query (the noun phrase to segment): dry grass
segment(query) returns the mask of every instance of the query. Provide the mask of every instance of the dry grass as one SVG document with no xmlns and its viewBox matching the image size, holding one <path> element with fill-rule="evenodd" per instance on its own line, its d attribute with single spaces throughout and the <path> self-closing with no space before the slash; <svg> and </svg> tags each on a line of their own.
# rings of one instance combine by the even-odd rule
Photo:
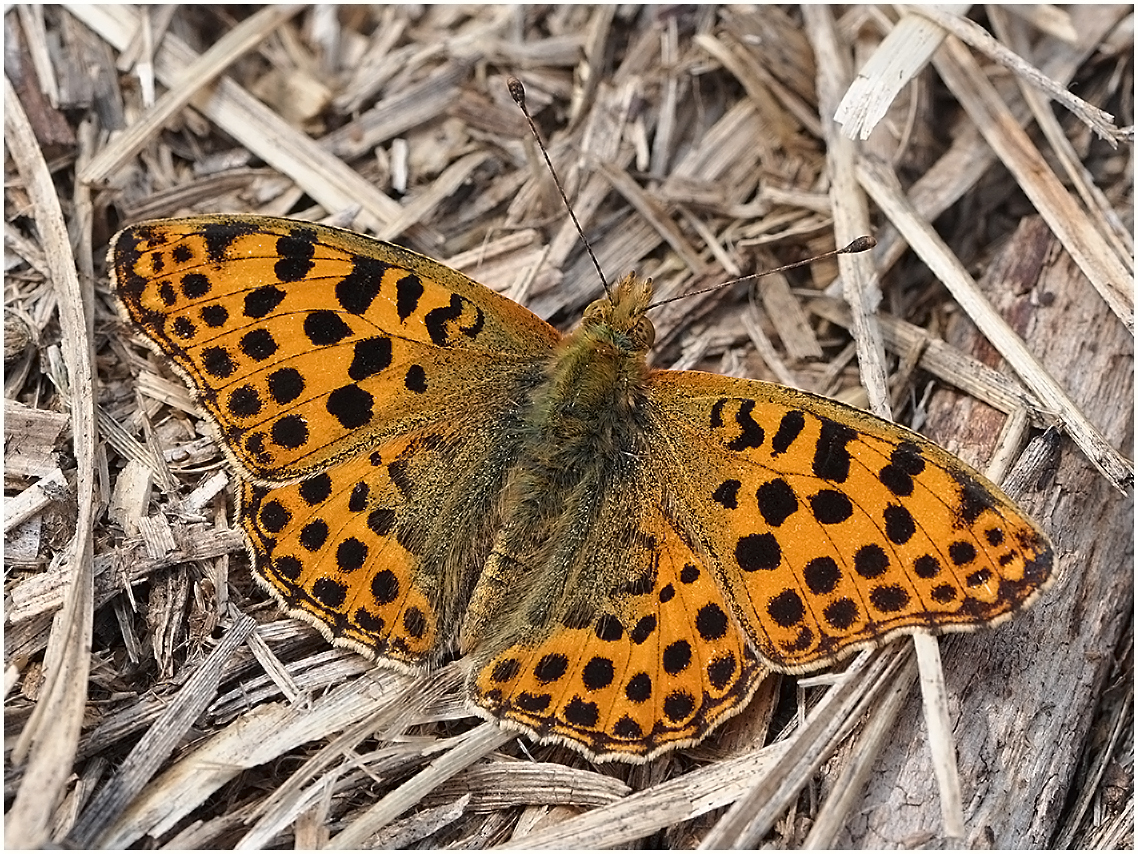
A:
<svg viewBox="0 0 1138 854">
<path fill-rule="evenodd" d="M 120 224 L 194 212 L 245 211 L 326 220 L 400 242 L 460 268 L 566 329 L 598 291 L 598 281 L 505 88 L 507 75 L 522 77 L 557 170 L 605 272 L 651 275 L 664 297 L 798 258 L 872 231 L 880 247 L 839 270 L 833 263 L 679 303 L 658 311 L 656 364 L 778 380 L 885 411 L 995 474 L 1054 537 L 1060 578 L 1037 606 L 1007 626 L 942 643 L 964 845 L 984 847 L 1133 847 L 1132 500 L 1129 495 L 1132 425 L 1132 147 L 1118 126 L 1133 122 L 1132 7 L 995 7 L 977 24 L 925 11 L 897 19 L 893 7 L 619 7 L 233 7 L 12 7 L 6 14 L 5 548 L 6 834 L 7 846 L 336 847 L 916 846 L 943 841 L 956 819 L 944 819 L 933 766 L 908 643 L 854 660 L 839 678 L 771 681 L 746 711 L 703 744 L 638 767 L 590 765 L 571 751 L 511 737 L 465 712 L 454 664 L 420 680 L 376 668 L 277 612 L 251 581 L 240 533 L 232 528 L 232 476 L 183 385 L 117 318 L 107 286 L 104 246 Z M 830 119 L 836 112 L 868 138 L 854 143 Z"/>
</svg>

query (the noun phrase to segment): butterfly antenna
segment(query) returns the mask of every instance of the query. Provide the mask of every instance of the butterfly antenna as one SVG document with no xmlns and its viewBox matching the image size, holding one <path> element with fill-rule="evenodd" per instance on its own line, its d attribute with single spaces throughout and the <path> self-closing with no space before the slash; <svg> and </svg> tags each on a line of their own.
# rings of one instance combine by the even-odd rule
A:
<svg viewBox="0 0 1138 854">
<path fill-rule="evenodd" d="M 665 299 L 651 304 L 648 309 L 656 308 L 671 302 L 718 290 L 748 280 L 755 280 L 776 273 L 785 271 L 806 265 L 816 261 L 842 254 L 854 254 L 869 250 L 877 245 L 877 241 L 872 236 L 861 236 L 850 242 L 847 246 L 824 253 L 796 262 L 724 282 L 699 290 Z"/>
<path fill-rule="evenodd" d="M 607 295 L 611 297 L 611 288 L 591 247 L 582 229 L 552 164 L 546 148 L 540 137 L 535 123 L 527 107 L 524 87 L 520 80 L 512 76 L 507 79 L 507 85 L 513 99 L 525 116 L 532 134 L 535 139 L 575 227 L 597 271 Z"/>
</svg>

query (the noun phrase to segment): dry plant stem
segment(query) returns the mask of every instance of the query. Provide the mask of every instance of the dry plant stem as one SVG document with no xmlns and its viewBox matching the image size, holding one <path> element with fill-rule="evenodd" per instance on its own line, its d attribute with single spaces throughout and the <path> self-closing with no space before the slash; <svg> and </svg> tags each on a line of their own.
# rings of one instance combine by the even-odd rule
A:
<svg viewBox="0 0 1138 854">
<path fill-rule="evenodd" d="M 569 817 L 557 824 L 516 834 L 505 848 L 515 849 L 614 848 L 630 845 L 635 841 L 676 823 L 691 819 L 733 802 L 747 791 L 749 780 L 769 773 L 786 750 L 786 743 L 781 743 L 754 750 L 742 756 L 704 767 L 634 793 L 614 804 Z"/>
<path fill-rule="evenodd" d="M 771 773 L 760 779 L 743 797 L 739 798 L 701 842 L 700 850 L 719 850 L 754 847 L 773 827 L 778 818 L 792 805 L 802 788 L 840 741 L 846 737 L 866 710 L 872 707 L 880 691 L 899 678 L 903 681 L 908 678 L 897 671 L 912 671 L 914 665 L 904 645 L 897 646 L 860 655 L 807 717 L 805 724 L 795 730 L 787 750 Z"/>
<path fill-rule="evenodd" d="M 383 704 L 373 714 L 363 717 L 333 736 L 264 801 L 258 807 L 256 820 L 237 847 L 259 849 L 269 846 L 278 832 L 297 819 L 315 793 L 325 788 L 319 774 L 325 778 L 341 776 L 349 767 L 341 763 L 344 757 L 354 754 L 359 743 L 378 733 L 389 739 L 397 738 L 426 709 L 430 708 L 446 694 L 456 692 L 461 682 L 459 667 L 453 665 L 412 681 L 389 703 Z M 444 743 L 438 742 L 430 750 L 441 751 Z M 418 802 L 407 801 L 405 810 Z"/>
<path fill-rule="evenodd" d="M 329 841 L 328 849 L 351 850 L 360 848 L 374 834 L 440 784 L 512 739 L 514 735 L 495 724 L 486 722 L 458 739 L 458 744 L 406 783 L 389 793 L 344 830 Z"/>
<path fill-rule="evenodd" d="M 45 682 L 31 716 L 17 740 L 10 760 L 15 765 L 25 765 L 22 779 L 5 822 L 5 843 L 8 848 L 41 848 L 48 843 L 51 817 L 70 775 L 85 706 L 91 648 L 93 604 L 92 535 L 96 439 L 92 352 L 82 293 L 64 219 L 51 175 L 10 81 L 5 77 L 5 135 L 9 150 L 34 205 L 53 284 L 60 292 L 57 302 L 70 395 L 70 410 L 76 473 L 77 521 L 65 560 L 66 583 L 63 606 L 54 619 L 44 663 Z"/>
<path fill-rule="evenodd" d="M 924 715 L 929 734 L 929 743 L 938 784 L 944 835 L 949 840 L 956 841 L 964 839 L 965 831 L 959 773 L 957 766 L 939 645 L 935 637 L 917 632 L 911 639 L 916 653 Z"/>
<path fill-rule="evenodd" d="M 56 467 L 34 484 L 22 492 L 17 497 L 5 500 L 3 510 L 4 518 L 3 529 L 6 535 L 19 525 L 36 515 L 52 502 L 66 489 L 67 484 L 63 471 Z"/>
<path fill-rule="evenodd" d="M 489 153 L 480 151 L 472 153 L 454 162 L 432 184 L 428 191 L 419 195 L 409 204 L 405 206 L 401 215 L 392 221 L 377 234 L 380 239 L 392 241 L 397 239 L 410 230 L 419 222 L 427 218 L 433 209 L 447 200 L 463 183 L 467 181 L 472 173 L 488 159 Z"/>
<path fill-rule="evenodd" d="M 894 353 L 904 354 L 917 349 L 921 353 L 917 365 L 937 378 L 1006 413 L 1025 408 L 1034 426 L 1042 428 L 1050 425 L 1054 420 L 1042 412 L 1040 401 L 1013 377 L 998 371 L 956 349 L 941 339 L 930 337 L 926 330 L 884 313 L 880 318 L 885 346 Z M 813 312 L 830 321 L 848 328 L 851 323 L 849 308 L 839 301 L 826 298 L 812 300 L 810 307 Z"/>
<path fill-rule="evenodd" d="M 139 121 L 132 123 L 116 141 L 88 164 L 79 174 L 80 180 L 89 183 L 102 183 L 125 162 L 137 154 L 176 112 L 188 104 L 198 92 L 208 86 L 236 60 L 267 38 L 279 25 L 293 16 L 304 7 L 299 4 L 265 7 L 230 30 L 209 49 L 190 64 L 181 75 L 180 82 L 169 90 Z"/>
<path fill-rule="evenodd" d="M 1067 181 L 1074 186 L 1087 210 L 1087 215 L 1094 220 L 1094 227 L 1104 239 L 1110 242 L 1120 263 L 1132 274 L 1134 243 L 1130 227 L 1124 226 L 1112 210 L 1109 202 L 1080 161 L 1077 153 L 1043 94 L 1025 82 L 1020 80 L 1020 91 L 1034 118 L 1066 174 Z M 1021 27 L 1010 26 L 1008 13 L 999 7 L 991 7 L 990 19 L 1003 40 L 1013 44 L 1026 56 L 1031 47 Z"/>
<path fill-rule="evenodd" d="M 914 210 L 904 196 L 897 178 L 886 165 L 865 160 L 858 170 L 859 181 L 929 268 L 948 288 L 973 321 L 1047 408 L 1063 420 L 1064 427 L 1094 465 L 1119 491 L 1125 491 L 1133 481 L 1133 466 L 1114 449 L 1029 351 L 1018 336 L 980 294 L 964 267 L 926 221 Z"/>
<path fill-rule="evenodd" d="M 259 704 L 213 734 L 192 751 L 167 768 L 118 816 L 99 842 L 107 849 L 126 847 L 145 836 L 158 837 L 169 832 L 180 821 L 244 770 L 271 762 L 300 745 L 342 730 L 360 719 L 374 714 L 377 706 L 390 699 L 405 682 L 405 678 L 392 672 L 373 672 L 339 685 L 313 701 L 308 709 L 291 707 L 279 702 Z"/>
<path fill-rule="evenodd" d="M 625 197 L 684 261 L 695 276 L 702 274 L 706 266 L 700 258 L 698 252 L 689 243 L 670 216 L 622 169 L 615 169 L 602 162 L 596 162 L 596 171 L 605 177 L 613 188 Z"/>
<path fill-rule="evenodd" d="M 102 787 L 88 805 L 69 838 L 69 843 L 81 850 L 103 843 L 100 836 L 152 779 L 162 764 L 184 738 L 189 728 L 214 698 L 227 660 L 254 630 L 256 622 L 245 615 L 235 623 L 218 645 L 186 682 L 162 715 L 137 743 L 109 781 Z"/>
<path fill-rule="evenodd" d="M 1070 848 L 1079 829 L 1079 824 L 1099 790 L 1099 784 L 1113 759 L 1118 742 L 1128 721 L 1132 728 L 1132 711 L 1134 707 L 1134 694 L 1132 685 L 1125 698 L 1116 705 L 1115 714 L 1107 742 L 1098 759 L 1093 770 L 1080 793 L 1077 805 L 1071 812 L 1068 823 L 1057 835 L 1056 850 L 1065 850 Z M 1130 802 L 1131 814 L 1134 806 L 1132 797 Z M 1131 821 L 1131 833 L 1134 828 Z"/>
<path fill-rule="evenodd" d="M 155 97 L 152 62 L 153 46 L 163 40 L 177 12 L 176 6 L 171 5 L 155 6 L 152 14 L 142 15 L 140 22 L 140 26 L 129 44 L 118 56 L 115 66 L 119 72 L 126 72 L 137 65 L 143 104 L 149 106 L 155 103 Z"/>
<path fill-rule="evenodd" d="M 851 138 L 868 139 L 898 95 L 927 64 L 945 38 L 944 30 L 933 21 L 906 11 L 855 77 L 834 113 L 834 120 L 843 126 L 845 134 Z M 942 6 L 946 13 L 963 14 L 969 9 L 968 3 Z"/>
<path fill-rule="evenodd" d="M 420 82 L 410 85 L 391 98 L 386 98 L 353 120 L 322 137 L 319 144 L 332 154 L 346 161 L 366 156 L 381 144 L 446 111 L 462 94 L 462 84 L 471 71 L 465 62 L 450 62 Z"/>
<path fill-rule="evenodd" d="M 442 793 L 448 796 L 468 791 L 475 795 L 475 806 L 481 810 L 489 808 L 504 809 L 520 805 L 538 804 L 592 807 L 611 805 L 632 793 L 632 788 L 623 781 L 596 771 L 569 767 L 559 763 L 535 761 L 529 758 L 519 760 L 493 757 L 488 762 L 472 767 L 446 785 Z M 540 792 L 540 800 L 533 796 Z"/>
<path fill-rule="evenodd" d="M 199 525 L 182 528 L 176 550 L 157 556 L 151 555 L 140 539 L 130 542 L 118 550 L 100 554 L 94 558 L 94 607 L 101 607 L 121 591 L 121 584 L 131 585 L 139 583 L 158 570 L 188 561 L 205 560 L 245 550 L 245 541 L 241 531 L 234 529 L 215 529 Z M 59 609 L 65 602 L 68 589 L 67 570 L 53 567 L 46 573 L 28 578 L 13 589 L 7 617 L 12 626 Z M 115 567 L 123 570 L 121 577 L 115 577 Z M 6 635 L 6 641 L 11 642 L 11 637 Z"/>
<path fill-rule="evenodd" d="M 1019 185 L 1115 314 L 1133 332 L 1133 277 L 1053 173 L 1045 160 L 1019 125 L 963 44 L 950 37 L 934 61 L 941 76 L 973 119 L 986 140 L 1016 179 Z"/>
<path fill-rule="evenodd" d="M 985 635 L 963 636 L 944 641 L 947 686 L 953 698 L 958 760 L 962 769 L 969 846 L 1049 848 L 1071 789 L 1070 778 L 1085 743 L 1089 716 L 1131 610 L 1133 575 L 1117 570 L 1132 563 L 1133 508 L 1054 429 L 1036 437 L 1004 483 L 1006 492 L 1032 509 L 1060 546 L 1057 582 L 1034 607 L 1009 624 Z M 1059 372 L 1112 442 L 1125 443 L 1132 434 L 1132 339 L 1091 290 L 1040 219 L 1033 217 L 1023 223 L 979 283 L 1004 312 L 1014 312 L 1028 339 L 1050 342 L 1042 356 L 1049 368 Z M 917 845 L 939 820 L 933 776 L 918 727 L 920 709 L 914 701 L 906 707 L 868 788 L 834 847 L 894 848 Z M 969 461 L 986 454 L 993 428 L 1001 419 L 977 402 L 943 391 L 929 408 L 933 434 L 956 437 L 954 449 Z M 975 330 L 959 335 L 950 330 L 957 345 L 989 349 Z M 1028 293 L 1056 295 L 1051 308 L 1032 306 Z"/>
<path fill-rule="evenodd" d="M 960 798 L 959 772 L 955 764 L 939 648 L 935 639 L 919 633 L 913 636 L 928 730 L 936 763 L 945 833 L 950 839 L 963 837 L 963 816 Z M 869 395 L 870 411 L 888 420 L 891 416 L 881 333 L 876 316 L 880 296 L 871 256 L 840 258 L 844 294 L 852 312 L 854 337 L 858 344 L 858 363 L 863 383 Z M 835 121 L 823 121 L 832 182 L 831 195 L 837 235 L 863 233 L 868 230 L 869 218 L 865 195 L 858 185 L 855 170 L 857 143 L 839 132 Z M 837 70 L 848 68 L 849 62 L 841 51 L 829 8 L 820 6 L 805 6 L 802 11 L 819 59 L 819 100 L 823 117 L 831 114 L 837 107 L 841 92 L 848 90 L 851 73 L 839 74 Z M 844 61 L 828 62 L 827 55 Z"/>
<path fill-rule="evenodd" d="M 592 102 L 598 85 L 603 79 L 602 69 L 605 56 L 605 46 L 609 41 L 617 7 L 612 4 L 600 4 L 595 7 L 585 30 L 584 43 L 582 47 L 583 61 L 578 64 L 576 76 L 581 85 L 574 87 L 573 96 L 570 106 L 570 116 L 569 129 L 573 130 Z"/>
<path fill-rule="evenodd" d="M 1041 90 L 1066 107 L 1099 135 L 1113 146 L 1127 135 L 1115 126 L 1111 115 L 1090 105 L 1067 90 L 1000 43 L 979 25 L 958 15 L 949 14 L 932 5 L 916 5 L 907 8 L 917 14 L 925 16 L 952 34 L 956 45 L 951 50 L 967 52 L 956 39 L 966 43 L 1012 71 L 1020 78 Z"/>
<path fill-rule="evenodd" d="M 909 696 L 917 675 L 911 667 L 896 675 L 884 699 L 872 712 L 867 727 L 858 739 L 833 788 L 834 794 L 819 808 L 815 821 L 803 845 L 804 850 L 832 849 L 836 847 L 835 840 L 848 821 L 850 811 L 863 789 L 881 749 L 891 736 L 900 709 Z"/>
<path fill-rule="evenodd" d="M 48 42 L 42 7 L 31 4 L 15 4 L 14 8 L 26 35 L 30 59 L 42 89 L 52 107 L 59 107 L 59 89 L 51 56 L 47 48 Z"/>
<path fill-rule="evenodd" d="M 835 234 L 840 245 L 858 235 L 871 233 L 871 227 L 865 195 L 856 182 L 855 165 L 858 154 L 856 144 L 838 132 L 838 125 L 825 118 L 831 115 L 852 76 L 849 59 L 840 44 L 830 8 L 822 5 L 804 5 L 801 10 L 818 59 L 818 86 L 823 130 L 825 134 L 831 184 L 830 197 L 835 223 Z M 870 410 L 884 419 L 891 418 L 884 360 L 884 349 L 875 315 L 881 296 L 873 266 L 872 254 L 860 256 L 839 256 L 846 301 L 851 307 L 860 374 L 869 397 Z"/>
<path fill-rule="evenodd" d="M 211 93 L 199 94 L 191 102 L 220 128 L 283 174 L 287 175 L 328 211 L 362 206 L 357 222 L 362 226 L 377 231 L 403 213 L 401 206 L 383 194 L 342 161 L 332 156 L 232 81 L 221 77 Z M 124 49 L 139 23 L 139 15 L 125 6 L 88 5 L 67 5 L 67 10 L 118 49 Z M 155 57 L 156 77 L 166 85 L 176 86 L 197 56 L 182 42 L 169 34 Z"/>
<path fill-rule="evenodd" d="M 273 653 L 267 644 L 257 632 L 253 632 L 248 638 L 248 645 L 251 652 L 266 674 L 280 691 L 286 701 L 293 705 L 303 705 L 307 699 L 302 690 L 288 672 L 285 666 Z"/>
<path fill-rule="evenodd" d="M 175 492 L 179 484 L 169 469 L 161 455 L 152 448 L 139 442 L 130 432 L 99 406 L 97 413 L 100 436 L 113 448 L 128 461 L 137 462 L 146 467 L 163 490 L 167 492 Z"/>
<path fill-rule="evenodd" d="M 995 155 L 974 125 L 968 125 L 955 138 L 949 150 L 908 189 L 909 199 L 921 215 L 931 222 L 963 196 L 995 162 Z M 1086 58 L 1117 23 L 1119 15 L 1108 7 L 1081 7 L 1080 12 L 1080 38 L 1076 44 L 1063 46 L 1044 63 L 1047 73 L 1060 81 L 1068 81 Z M 879 244 L 875 256 L 879 273 L 883 274 L 895 264 L 907 247 L 892 227 L 886 226 L 877 233 Z M 878 85 L 888 86 L 891 63 L 882 61 L 876 65 L 884 69 L 874 82 Z M 1025 105 L 1013 106 L 1013 112 L 1021 126 L 1027 122 L 1029 114 Z M 888 37 L 867 64 L 868 69 L 887 45 L 892 48 Z M 932 28 L 932 22 L 912 14 L 906 20 L 919 19 Z M 828 288 L 828 293 L 837 294 L 836 282 Z"/>
<path fill-rule="evenodd" d="M 791 372 L 766 334 L 761 325 L 756 318 L 758 308 L 754 308 L 751 312 L 744 314 L 742 318 L 743 325 L 756 351 L 774 374 L 777 381 L 782 384 L 796 387 L 800 384 Z"/>
</svg>

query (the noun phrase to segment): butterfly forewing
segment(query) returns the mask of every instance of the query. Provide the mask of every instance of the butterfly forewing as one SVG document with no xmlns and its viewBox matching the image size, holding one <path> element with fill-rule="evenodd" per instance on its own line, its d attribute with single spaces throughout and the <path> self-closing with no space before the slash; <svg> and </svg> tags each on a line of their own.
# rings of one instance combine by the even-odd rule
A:
<svg viewBox="0 0 1138 854">
<path fill-rule="evenodd" d="M 993 484 L 921 436 L 833 401 L 770 384 L 695 373 L 654 373 L 651 397 L 673 442 L 669 476 L 684 486 L 739 617 L 762 655 L 780 670 L 804 671 L 830 664 L 850 652 L 906 630 L 961 631 L 993 623 L 1025 607 L 1048 582 L 1052 556 L 1048 539 Z"/>
<path fill-rule="evenodd" d="M 548 356 L 559 336 L 547 323 L 456 271 L 401 248 L 328 227 L 273 218 L 216 216 L 151 222 L 125 229 L 113 240 L 110 258 L 117 291 L 128 314 L 157 346 L 173 358 L 218 426 L 231 457 L 257 481 L 283 481 L 307 475 L 360 449 L 461 410 L 476 388 Z"/>
<path fill-rule="evenodd" d="M 154 345 L 173 358 L 218 426 L 222 444 L 249 479 L 241 487 L 241 519 L 259 577 L 287 609 L 321 627 L 329 636 L 389 663 L 414 667 L 438 659 L 458 627 L 462 606 L 485 557 L 500 481 L 513 453 L 509 432 L 530 387 L 538 382 L 559 334 L 542 320 L 448 267 L 389 244 L 319 225 L 267 218 L 219 216 L 149 222 L 122 231 L 112 243 L 110 261 L 122 306 Z"/>
</svg>

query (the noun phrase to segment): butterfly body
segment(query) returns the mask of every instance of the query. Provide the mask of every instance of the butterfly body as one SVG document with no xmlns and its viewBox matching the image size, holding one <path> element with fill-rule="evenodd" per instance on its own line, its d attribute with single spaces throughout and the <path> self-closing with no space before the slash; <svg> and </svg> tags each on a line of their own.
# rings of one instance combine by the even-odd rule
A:
<svg viewBox="0 0 1138 854">
<path fill-rule="evenodd" d="M 616 303 L 607 298 L 592 304 L 583 321 L 546 362 L 544 379 L 523 406 L 515 456 L 499 502 L 500 536 L 469 608 L 462 648 L 473 651 L 484 625 L 502 626 L 495 612 L 524 614 L 517 631 L 525 635 L 527 626 L 544 625 L 566 599 L 576 597 L 578 611 L 582 600 L 598 593 L 601 582 L 586 559 L 585 535 L 596 528 L 606 497 L 614 494 L 613 481 L 635 477 L 632 472 L 648 451 L 645 418 L 647 365 L 645 359 L 652 327 L 642 313 L 650 287 L 630 276 L 617 287 Z M 621 305 L 625 315 L 614 325 L 614 305 Z M 630 316 L 627 311 L 635 299 L 640 308 Z"/>
<path fill-rule="evenodd" d="M 631 275 L 587 309 L 580 325 L 566 337 L 524 309 L 431 259 L 348 232 L 280 219 L 220 216 L 158 221 L 127 229 L 112 242 L 110 259 L 123 308 L 156 348 L 171 356 L 198 394 L 241 478 L 240 510 L 257 576 L 290 612 L 312 621 L 331 637 L 393 666 L 422 670 L 457 646 L 470 662 L 468 697 L 475 711 L 538 736 L 562 741 L 594 758 L 639 761 L 700 738 L 744 706 L 767 671 L 811 671 L 904 631 L 967 630 L 1004 619 L 1033 600 L 1049 579 L 1052 552 L 1046 538 L 996 487 L 923 437 L 833 401 L 763 382 L 649 368 L 651 284 Z"/>
</svg>

